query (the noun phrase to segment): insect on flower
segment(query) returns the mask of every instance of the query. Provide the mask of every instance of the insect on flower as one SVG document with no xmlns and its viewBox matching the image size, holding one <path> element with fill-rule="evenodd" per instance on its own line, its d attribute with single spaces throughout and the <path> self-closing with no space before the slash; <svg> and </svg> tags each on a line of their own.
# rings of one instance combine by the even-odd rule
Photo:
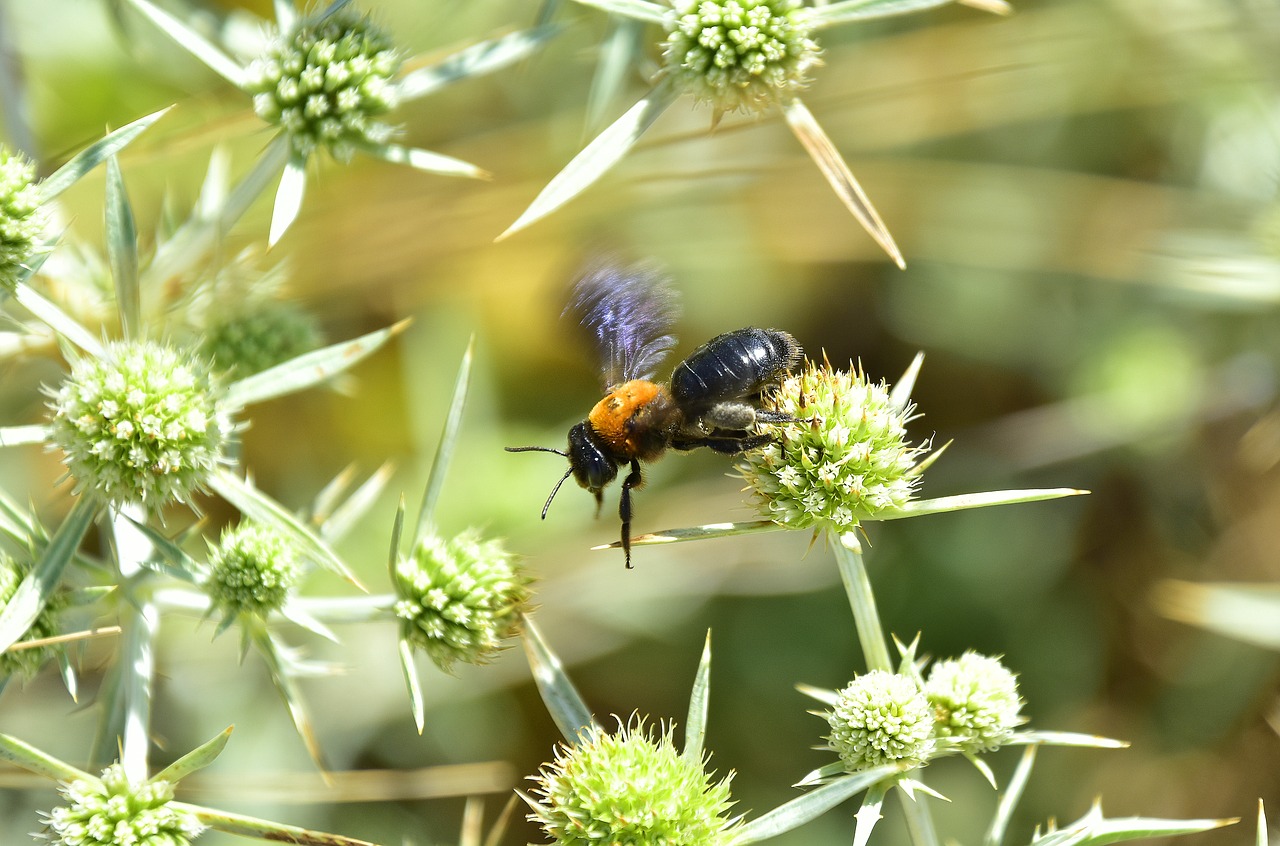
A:
<svg viewBox="0 0 1280 846">
<path fill-rule="evenodd" d="M 643 483 L 641 463 L 657 460 L 669 448 L 685 451 L 703 447 L 732 456 L 770 443 L 772 435 L 758 431 L 758 424 L 793 422 L 795 418 L 759 407 L 762 392 L 781 381 L 801 360 L 801 347 L 791 335 L 780 330 L 747 327 L 716 336 L 675 366 L 668 383 L 652 382 L 657 367 L 676 342 L 670 330 L 678 314 L 668 277 L 646 264 L 623 266 L 607 260 L 591 264 L 576 280 L 565 313 L 586 328 L 596 348 L 605 395 L 582 422 L 569 429 L 567 451 L 540 446 L 508 447 L 508 452 L 543 451 L 567 457 L 570 466 L 551 491 L 542 510 L 543 519 L 565 479 L 572 475 L 580 486 L 594 494 L 599 510 L 605 489 L 627 465 L 620 498 L 621 543 L 630 569 L 631 491 Z"/>
</svg>

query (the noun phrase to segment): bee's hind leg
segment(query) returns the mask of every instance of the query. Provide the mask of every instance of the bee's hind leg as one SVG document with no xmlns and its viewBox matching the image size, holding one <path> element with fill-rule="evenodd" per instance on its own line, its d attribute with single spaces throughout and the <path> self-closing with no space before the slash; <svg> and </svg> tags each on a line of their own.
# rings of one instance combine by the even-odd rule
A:
<svg viewBox="0 0 1280 846">
<path fill-rule="evenodd" d="M 624 551 L 626 568 L 631 569 L 631 537 L 630 532 L 632 511 L 631 498 L 631 490 L 640 486 L 643 482 L 643 477 L 638 459 L 632 459 L 629 473 L 622 482 L 619 510 L 619 514 L 621 521 L 621 544 Z"/>
</svg>

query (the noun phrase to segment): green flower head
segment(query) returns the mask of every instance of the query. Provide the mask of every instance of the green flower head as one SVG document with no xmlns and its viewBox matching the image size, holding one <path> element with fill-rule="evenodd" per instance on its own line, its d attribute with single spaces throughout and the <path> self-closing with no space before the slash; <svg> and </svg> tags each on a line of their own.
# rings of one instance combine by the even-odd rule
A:
<svg viewBox="0 0 1280 846">
<path fill-rule="evenodd" d="M 51 841 L 64 846 L 186 846 L 206 828 L 191 812 L 172 807 L 173 786 L 165 780 L 153 780 L 140 783 L 131 783 L 118 763 L 104 770 L 100 779 L 81 779 L 62 786 L 60 791 L 68 801 L 67 805 L 54 808 L 47 816 Z"/>
<path fill-rule="evenodd" d="M 1015 675 L 997 659 L 968 651 L 958 659 L 937 662 L 931 669 L 925 687 L 925 692 L 936 714 L 938 736 L 952 738 L 963 752 L 976 753 L 994 750 L 1008 741 L 1016 727 L 1023 721 L 1019 714 L 1021 706 Z"/>
<path fill-rule="evenodd" d="M 138 501 L 158 505 L 187 498 L 204 484 L 216 467 L 225 461 L 223 453 L 232 428 L 229 415 L 221 406 L 221 389 L 212 380 L 207 364 L 191 355 L 157 343 L 142 341 L 109 344 L 100 357 L 77 360 L 61 386 L 52 391 L 50 436 L 53 443 L 63 451 L 65 463 L 79 490 L 89 490 L 115 505 Z"/>
<path fill-rule="evenodd" d="M 901 508 L 912 498 L 920 482 L 914 467 L 926 448 L 908 443 L 905 424 L 913 417 L 913 405 L 895 406 L 886 385 L 869 383 L 861 372 L 837 371 L 810 362 L 765 398 L 765 407 L 798 419 L 775 428 L 776 442 L 746 454 L 739 468 L 754 493 L 763 516 L 791 529 L 825 525 L 841 533 L 854 529 L 862 519 L 873 517 L 879 512 Z"/>
<path fill-rule="evenodd" d="M 705 771 L 703 762 L 683 756 L 673 745 L 670 726 L 655 739 L 639 720 L 611 734 L 596 728 L 583 733 L 575 745 L 558 748 L 554 762 L 544 766 L 537 777 L 529 820 L 540 824 L 549 837 L 560 846 L 678 846 L 718 846 L 727 842 L 735 820 L 726 816 L 731 808 L 729 776 L 717 782 Z"/>
<path fill-rule="evenodd" d="M 819 47 L 810 36 L 809 10 L 798 0 L 677 0 L 664 25 L 668 33 L 664 54 L 667 70 L 681 87 L 703 101 L 709 101 L 720 111 L 761 111 L 807 86 L 809 69 L 818 63 Z"/>
<path fill-rule="evenodd" d="M 529 577 L 497 540 L 481 540 L 477 532 L 471 530 L 447 541 L 430 534 L 418 540 L 409 556 L 399 560 L 394 572 L 394 585 L 398 599 L 393 609 L 402 622 L 402 637 L 414 646 L 425 651 L 436 664 L 448 672 L 456 661 L 473 664 L 485 664 L 501 647 L 503 641 L 515 633 L 529 600 Z"/>
<path fill-rule="evenodd" d="M 856 678 L 838 694 L 838 699 L 831 712 L 825 714 L 832 732 L 828 739 L 830 748 L 838 754 L 846 769 L 853 772 L 893 763 L 917 764 L 925 761 L 933 750 L 933 711 L 928 700 L 913 678 L 880 670 L 874 670 Z"/>
<path fill-rule="evenodd" d="M 0 679 L 10 676 L 31 678 L 53 654 L 53 647 L 45 646 L 25 649 L 11 649 L 0 654 Z M 34 622 L 19 642 L 49 638 L 59 633 L 55 619 L 66 603 L 63 592 L 55 592 L 44 606 Z M 29 569 L 4 552 L 0 550 L 0 612 L 8 604 Z"/>
<path fill-rule="evenodd" d="M 202 334 L 201 353 L 212 360 L 215 371 L 242 377 L 260 372 L 318 347 L 320 342 L 320 331 L 314 318 L 307 312 L 290 303 L 273 298 L 242 303 L 244 307 L 221 309 Z"/>
<path fill-rule="evenodd" d="M 264 616 L 281 608 L 302 572 L 297 551 L 290 540 L 271 528 L 253 523 L 243 523 L 235 527 L 224 530 L 217 545 L 210 548 L 210 572 L 205 588 L 214 605 L 230 616 L 245 614 Z"/>
<path fill-rule="evenodd" d="M 32 162 L 0 145 L 0 292 L 12 292 L 23 268 L 35 253 L 44 222 L 43 216 L 39 212 L 39 193 L 34 183 L 35 167 Z"/>
<path fill-rule="evenodd" d="M 393 80 L 402 63 L 389 38 L 356 10 L 346 6 L 318 19 L 303 20 L 293 31 L 282 35 L 271 44 L 265 55 L 250 64 L 246 88 L 254 97 L 254 110 L 263 120 L 281 127 L 288 134 L 293 152 L 304 158 L 320 147 L 328 150 L 337 160 L 348 161 L 358 145 L 387 143 L 393 128 L 375 119 L 394 108 L 399 98 Z"/>
</svg>

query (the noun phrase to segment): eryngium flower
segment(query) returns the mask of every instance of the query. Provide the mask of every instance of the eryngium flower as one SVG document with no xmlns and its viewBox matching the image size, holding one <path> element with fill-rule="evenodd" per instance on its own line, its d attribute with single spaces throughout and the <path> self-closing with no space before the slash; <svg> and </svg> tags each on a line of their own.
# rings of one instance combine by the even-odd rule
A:
<svg viewBox="0 0 1280 846">
<path fill-rule="evenodd" d="M 64 452 L 64 461 L 79 490 L 89 490 L 115 505 L 134 502 L 161 505 L 172 500 L 184 500 L 195 490 L 201 488 L 223 458 L 223 451 L 231 430 L 230 416 L 219 407 L 220 389 L 212 382 L 207 364 L 193 356 L 156 343 L 143 341 L 110 343 L 99 358 L 84 358 L 74 363 L 70 374 L 53 394 L 50 434 L 53 443 Z"/>
<path fill-rule="evenodd" d="M 315 320 L 310 314 L 289 303 L 272 299 L 255 299 L 242 309 L 227 310 L 217 315 L 204 332 L 201 347 L 202 354 L 212 359 L 216 371 L 243 377 L 260 372 L 318 347 L 320 340 L 320 333 Z"/>
<path fill-rule="evenodd" d="M 78 780 L 62 786 L 60 792 L 68 799 L 69 805 L 54 808 L 47 816 L 53 842 L 69 846 L 186 846 L 204 830 L 205 826 L 190 812 L 172 807 L 173 786 L 165 780 L 154 780 L 136 784 L 129 781 L 120 765 L 116 764 L 105 769 L 100 780 Z"/>
<path fill-rule="evenodd" d="M 27 649 L 13 649 L 0 653 L 0 680 L 9 676 L 32 677 L 52 654 L 53 648 L 47 646 Z M 54 592 L 20 642 L 51 637 L 57 634 L 56 617 L 64 603 L 61 592 Z M 0 551 L 0 612 L 12 598 L 28 569 L 3 551 Z"/>
<path fill-rule="evenodd" d="M 612 734 L 596 728 L 583 733 L 575 745 L 557 748 L 555 761 L 542 767 L 533 792 L 538 796 L 529 819 L 540 824 L 549 836 L 560 846 L 614 846 L 618 844 L 683 844 L 710 846 L 726 843 L 735 820 L 726 817 L 731 805 L 728 777 L 716 782 L 705 770 L 703 761 L 684 757 L 673 745 L 670 726 L 655 740 L 639 721 Z"/>
<path fill-rule="evenodd" d="M 799 421 L 774 427 L 776 442 L 745 454 L 740 469 L 755 495 L 764 517 L 792 529 L 826 525 L 841 533 L 855 528 L 860 520 L 907 504 L 918 486 L 920 478 L 912 471 L 925 449 L 908 443 L 905 424 L 913 417 L 914 406 L 895 407 L 885 383 L 871 384 L 860 372 L 836 371 L 810 362 L 764 398 L 765 407 L 792 416 Z"/>
<path fill-rule="evenodd" d="M 43 224 L 42 216 L 38 212 L 38 191 L 33 182 L 35 175 L 34 163 L 0 145 L 0 291 L 12 292 L 17 283 L 19 274 L 35 252 Z"/>
<path fill-rule="evenodd" d="M 473 664 L 486 664 L 501 647 L 503 641 L 515 633 L 529 599 L 528 576 L 497 540 L 481 540 L 477 531 L 467 531 L 448 541 L 430 534 L 418 540 L 409 556 L 398 561 L 393 578 L 398 599 L 393 609 L 402 622 L 402 637 L 415 647 L 422 649 L 440 667 L 448 672 L 456 661 Z"/>
<path fill-rule="evenodd" d="M 702 101 L 709 101 L 720 111 L 761 111 L 802 89 L 808 82 L 807 71 L 818 62 L 819 47 L 810 36 L 809 10 L 798 0 L 677 0 L 665 24 L 668 33 L 664 55 L 667 70 L 681 87 Z"/>
<path fill-rule="evenodd" d="M 937 722 L 937 736 L 953 738 L 963 752 L 977 753 L 993 750 L 1008 741 L 1014 730 L 1022 721 L 1019 715 L 1021 705 L 1015 675 L 996 659 L 968 651 L 958 659 L 937 662 L 932 667 L 925 685 L 925 692 L 935 711 Z"/>
<path fill-rule="evenodd" d="M 326 148 L 339 161 L 349 161 L 356 147 L 365 144 L 383 144 L 389 139 L 393 128 L 375 119 L 395 107 L 399 96 L 392 81 L 402 62 L 389 37 L 354 9 L 345 6 L 317 20 L 303 20 L 296 29 L 275 39 L 264 56 L 250 64 L 246 88 L 253 96 L 254 110 L 264 120 L 284 128 L 295 154 L 305 157 L 318 148 Z"/>
<path fill-rule="evenodd" d="M 915 681 L 909 677 L 880 670 L 874 670 L 856 678 L 840 692 L 832 711 L 825 714 L 832 731 L 828 739 L 830 747 L 838 754 L 848 771 L 853 772 L 891 763 L 919 764 L 933 751 L 934 714 L 928 700 Z"/>
<path fill-rule="evenodd" d="M 271 528 L 253 523 L 243 523 L 235 527 L 224 530 L 217 545 L 210 548 L 210 572 L 205 588 L 214 605 L 231 617 L 243 613 L 264 616 L 281 607 L 299 578 L 301 571 L 296 548 L 290 540 Z"/>
</svg>

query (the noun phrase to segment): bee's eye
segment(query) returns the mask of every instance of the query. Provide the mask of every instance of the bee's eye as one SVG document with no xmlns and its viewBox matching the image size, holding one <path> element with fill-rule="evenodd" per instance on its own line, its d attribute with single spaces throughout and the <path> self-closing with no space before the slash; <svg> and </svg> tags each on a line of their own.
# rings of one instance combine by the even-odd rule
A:
<svg viewBox="0 0 1280 846">
<path fill-rule="evenodd" d="M 571 468 L 575 479 L 580 486 L 594 492 L 600 491 L 617 476 L 617 465 L 593 438 L 586 422 L 575 425 L 569 432 L 568 454 Z"/>
</svg>

